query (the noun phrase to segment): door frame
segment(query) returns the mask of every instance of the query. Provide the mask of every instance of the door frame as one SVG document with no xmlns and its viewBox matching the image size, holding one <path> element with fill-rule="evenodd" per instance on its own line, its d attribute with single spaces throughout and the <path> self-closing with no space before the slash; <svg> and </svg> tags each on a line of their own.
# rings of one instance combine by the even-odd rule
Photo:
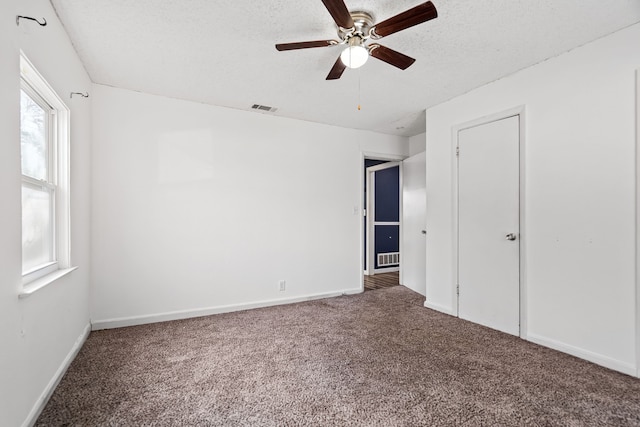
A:
<svg viewBox="0 0 640 427">
<path fill-rule="evenodd" d="M 402 171 L 402 162 L 407 156 L 403 155 L 361 151 L 359 170 L 360 172 L 360 181 L 359 214 L 359 227 L 360 231 L 359 246 L 359 255 L 358 271 L 360 283 L 360 290 L 364 292 L 364 274 L 365 270 L 364 261 L 366 255 L 364 244 L 365 236 L 367 236 L 367 247 L 370 242 L 367 234 L 368 224 L 368 219 L 365 223 L 362 219 L 367 208 L 367 203 L 364 198 L 365 179 L 368 179 L 369 173 L 365 176 L 366 170 L 364 165 L 365 159 L 378 160 L 384 160 L 388 162 L 399 162 L 400 186 L 401 189 L 403 184 Z M 399 244 L 401 249 L 403 243 L 402 238 L 402 193 L 401 191 L 399 196 L 400 222 L 400 229 Z M 400 265 L 400 283 L 402 283 L 402 256 L 401 254 Z M 367 262 L 367 266 L 371 265 Z M 370 217 L 367 214 L 367 219 Z"/>
<path fill-rule="evenodd" d="M 635 213 L 635 226 L 636 230 L 635 243 L 635 292 L 636 296 L 635 307 L 635 317 L 636 323 L 635 327 L 636 351 L 636 377 L 640 377 L 640 68 L 636 70 L 636 117 L 635 132 L 636 136 L 635 153 L 635 196 L 636 200 Z"/>
<path fill-rule="evenodd" d="M 526 196 L 525 141 L 525 116 L 526 110 L 525 105 L 513 108 L 478 118 L 452 127 L 451 147 L 452 159 L 452 191 L 453 195 L 452 218 L 453 237 L 452 248 L 454 262 L 452 275 L 453 279 L 451 296 L 452 300 L 453 314 L 459 318 L 459 302 L 458 297 L 459 275 L 459 208 L 458 204 L 459 190 L 458 175 L 459 177 L 457 150 L 459 143 L 459 132 L 468 129 L 515 116 L 519 117 L 519 219 L 520 223 L 519 252 L 519 337 L 527 339 L 527 310 L 526 261 L 526 231 L 525 204 Z"/>
</svg>

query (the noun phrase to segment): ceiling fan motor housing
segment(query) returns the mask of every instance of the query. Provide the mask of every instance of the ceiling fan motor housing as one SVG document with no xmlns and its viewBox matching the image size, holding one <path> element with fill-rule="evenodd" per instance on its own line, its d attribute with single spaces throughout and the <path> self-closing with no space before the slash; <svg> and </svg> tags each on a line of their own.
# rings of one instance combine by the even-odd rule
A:
<svg viewBox="0 0 640 427">
<path fill-rule="evenodd" d="M 338 34 L 341 40 L 348 43 L 353 36 L 358 37 L 362 40 L 366 40 L 370 37 L 369 32 L 374 23 L 373 16 L 366 12 L 360 11 L 356 11 L 350 13 L 354 23 L 354 27 L 345 29 L 345 28 L 338 27 Z"/>
</svg>

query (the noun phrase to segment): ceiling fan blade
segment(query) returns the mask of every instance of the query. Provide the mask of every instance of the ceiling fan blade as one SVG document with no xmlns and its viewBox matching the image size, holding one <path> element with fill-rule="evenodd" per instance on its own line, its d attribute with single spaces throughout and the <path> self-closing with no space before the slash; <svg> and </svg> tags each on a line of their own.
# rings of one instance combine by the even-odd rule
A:
<svg viewBox="0 0 640 427">
<path fill-rule="evenodd" d="M 386 47 L 378 44 L 370 45 L 370 55 L 377 59 L 381 60 L 400 69 L 404 70 L 410 66 L 415 62 L 415 59 L 396 51 Z"/>
<path fill-rule="evenodd" d="M 275 46 L 278 51 L 285 51 L 290 50 L 311 48 L 331 46 L 337 44 L 337 42 L 333 40 L 321 40 L 317 41 L 298 42 L 292 43 L 276 44 Z"/>
<path fill-rule="evenodd" d="M 437 10 L 431 1 L 428 1 L 377 24 L 373 28 L 373 32 L 378 38 L 386 36 L 400 31 L 435 18 L 438 16 Z"/>
<path fill-rule="evenodd" d="M 322 1 L 329 12 L 338 26 L 346 29 L 354 27 L 354 22 L 343 0 L 322 0 Z"/>
<path fill-rule="evenodd" d="M 339 79 L 345 70 L 347 68 L 346 67 L 339 56 L 327 77 L 326 76 L 326 80 L 332 80 Z"/>
</svg>

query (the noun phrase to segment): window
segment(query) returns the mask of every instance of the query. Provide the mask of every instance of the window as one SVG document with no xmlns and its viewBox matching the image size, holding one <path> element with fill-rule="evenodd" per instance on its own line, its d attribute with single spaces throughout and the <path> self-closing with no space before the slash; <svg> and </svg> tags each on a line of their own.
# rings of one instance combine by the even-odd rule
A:
<svg viewBox="0 0 640 427">
<path fill-rule="evenodd" d="M 69 231 L 69 111 L 62 101 L 23 54 L 21 60 L 20 127 L 22 184 L 22 262 L 23 284 L 27 284 L 56 271 L 68 268 L 70 264 Z"/>
</svg>

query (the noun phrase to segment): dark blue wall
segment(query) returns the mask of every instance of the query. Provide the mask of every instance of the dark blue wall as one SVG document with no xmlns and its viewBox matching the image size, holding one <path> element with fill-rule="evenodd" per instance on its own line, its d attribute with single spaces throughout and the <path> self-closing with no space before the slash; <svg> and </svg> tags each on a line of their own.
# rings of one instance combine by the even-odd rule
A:
<svg viewBox="0 0 640 427">
<path fill-rule="evenodd" d="M 376 172 L 375 177 L 375 221 L 394 222 L 399 221 L 399 167 L 394 167 Z"/>
</svg>

